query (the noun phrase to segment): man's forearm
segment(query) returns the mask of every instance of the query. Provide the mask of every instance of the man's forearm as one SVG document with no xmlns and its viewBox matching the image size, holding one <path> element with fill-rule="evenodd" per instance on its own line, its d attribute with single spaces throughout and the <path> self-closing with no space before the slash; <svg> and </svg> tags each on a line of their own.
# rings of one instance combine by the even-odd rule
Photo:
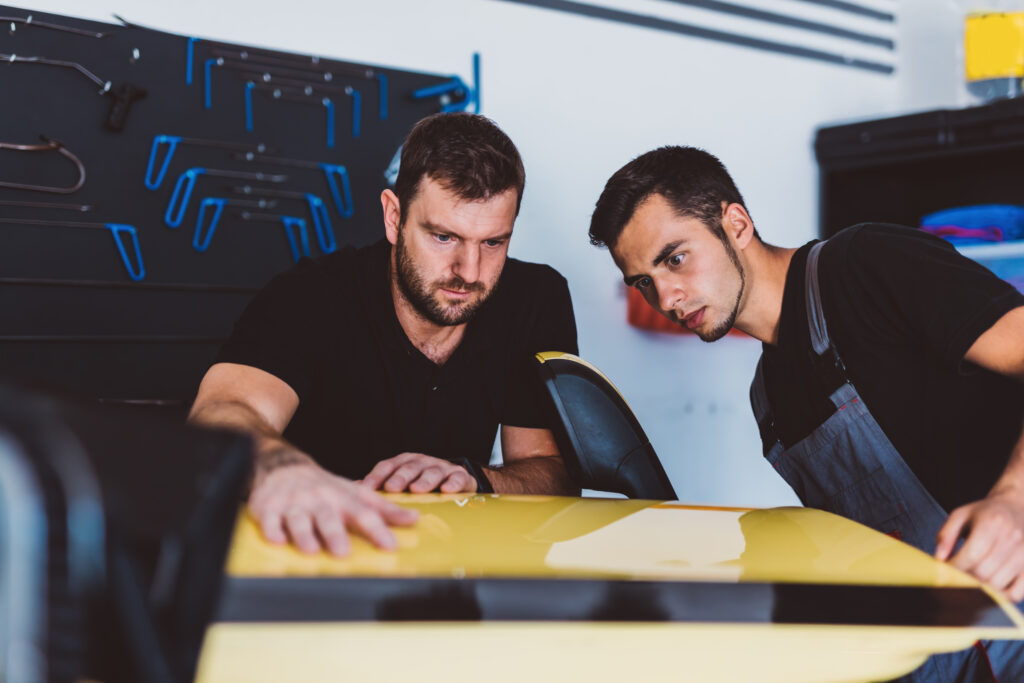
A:
<svg viewBox="0 0 1024 683">
<path fill-rule="evenodd" d="M 252 437 L 254 444 L 254 461 L 252 486 L 254 487 L 271 471 L 283 466 L 301 464 L 316 464 L 311 458 L 289 443 L 275 430 L 260 417 L 258 413 L 243 403 L 229 402 L 220 402 L 201 406 L 193 409 L 188 418 L 191 423 L 240 431 Z"/>
<path fill-rule="evenodd" d="M 566 495 L 572 496 L 579 495 L 580 489 L 571 481 L 561 456 L 539 456 L 516 460 L 501 467 L 483 469 L 496 493 L 515 494 Z"/>
</svg>

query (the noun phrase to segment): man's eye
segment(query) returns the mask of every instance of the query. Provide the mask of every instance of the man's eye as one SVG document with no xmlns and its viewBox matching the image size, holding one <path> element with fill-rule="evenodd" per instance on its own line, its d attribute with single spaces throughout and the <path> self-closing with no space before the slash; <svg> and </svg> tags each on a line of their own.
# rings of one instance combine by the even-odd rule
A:
<svg viewBox="0 0 1024 683">
<path fill-rule="evenodd" d="M 682 264 L 683 258 L 683 254 L 678 254 L 671 256 L 668 260 L 669 265 L 674 266 L 678 266 Z"/>
<path fill-rule="evenodd" d="M 435 237 L 439 242 L 446 243 L 451 240 L 451 236 L 446 234 L 436 234 Z"/>
<path fill-rule="evenodd" d="M 651 283 L 650 278 L 645 277 L 638 280 L 634 283 L 634 287 L 639 290 L 643 290 L 649 287 Z"/>
<path fill-rule="evenodd" d="M 489 247 L 496 247 L 500 246 L 504 242 L 501 240 L 485 240 L 485 244 Z"/>
</svg>

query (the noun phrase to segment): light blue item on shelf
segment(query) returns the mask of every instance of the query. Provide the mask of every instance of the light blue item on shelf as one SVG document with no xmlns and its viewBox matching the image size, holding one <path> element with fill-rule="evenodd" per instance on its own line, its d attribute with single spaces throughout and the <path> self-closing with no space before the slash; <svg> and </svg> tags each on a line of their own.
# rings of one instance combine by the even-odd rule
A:
<svg viewBox="0 0 1024 683">
<path fill-rule="evenodd" d="M 987 204 L 951 208 L 928 214 L 921 219 L 921 228 L 936 228 L 953 226 L 967 230 L 984 230 L 998 227 L 1002 232 L 1004 240 L 1008 241 L 1024 239 L 1024 207 L 1015 205 Z M 942 235 L 945 239 L 956 244 L 980 244 L 990 240 L 976 239 L 951 235 Z"/>
</svg>

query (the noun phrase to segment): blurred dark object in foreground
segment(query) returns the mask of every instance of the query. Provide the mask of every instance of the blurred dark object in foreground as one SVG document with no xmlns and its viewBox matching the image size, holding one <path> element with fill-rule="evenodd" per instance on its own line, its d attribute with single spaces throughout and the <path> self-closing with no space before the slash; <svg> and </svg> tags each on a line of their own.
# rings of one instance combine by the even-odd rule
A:
<svg viewBox="0 0 1024 683">
<path fill-rule="evenodd" d="M 93 679 L 109 683 L 192 681 L 204 632 L 221 586 L 223 564 L 249 471 L 251 442 L 239 435 L 184 426 L 176 417 L 126 406 L 102 406 L 80 403 L 0 382 L 0 672 L 7 683 Z"/>
</svg>

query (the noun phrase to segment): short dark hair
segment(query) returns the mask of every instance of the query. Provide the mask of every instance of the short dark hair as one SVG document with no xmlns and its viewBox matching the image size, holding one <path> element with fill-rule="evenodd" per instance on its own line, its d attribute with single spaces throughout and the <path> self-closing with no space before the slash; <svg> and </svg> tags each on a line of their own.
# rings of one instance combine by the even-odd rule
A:
<svg viewBox="0 0 1024 683">
<path fill-rule="evenodd" d="M 433 114 L 419 121 L 403 143 L 395 192 L 400 202 L 400 222 L 404 223 L 409 206 L 417 194 L 422 178 L 429 177 L 463 200 L 485 200 L 515 187 L 517 194 L 516 214 L 518 215 L 525 184 L 525 172 L 519 152 L 506 134 L 492 121 L 485 116 L 461 112 Z"/>
<path fill-rule="evenodd" d="M 608 181 L 595 206 L 589 233 L 592 245 L 613 247 L 640 204 L 652 195 L 662 195 L 680 215 L 698 219 L 728 245 L 728 240 L 721 224 L 722 202 L 739 204 L 746 209 L 742 196 L 725 167 L 718 158 L 699 148 L 677 146 L 665 146 L 646 153 L 634 159 L 617 171 Z"/>
</svg>

